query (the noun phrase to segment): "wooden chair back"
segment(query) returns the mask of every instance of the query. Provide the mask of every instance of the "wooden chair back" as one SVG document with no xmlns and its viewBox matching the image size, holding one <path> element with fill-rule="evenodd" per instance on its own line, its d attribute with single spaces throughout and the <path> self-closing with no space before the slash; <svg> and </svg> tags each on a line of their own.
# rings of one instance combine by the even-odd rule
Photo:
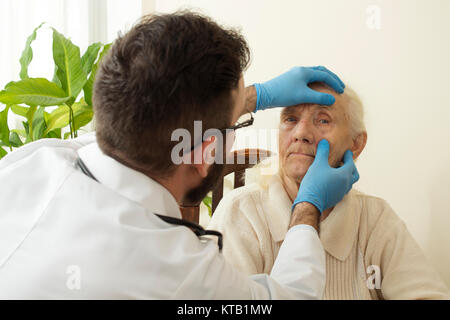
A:
<svg viewBox="0 0 450 320">
<path fill-rule="evenodd" d="M 224 177 L 230 173 L 234 173 L 234 189 L 243 186 L 245 183 L 245 170 L 273 155 L 271 151 L 260 149 L 243 149 L 241 150 L 237 150 L 231 153 L 230 157 L 226 162 L 223 174 L 212 194 L 212 212 L 214 212 L 223 195 Z M 199 224 L 200 205 L 196 206 L 180 206 L 181 214 L 182 212 L 182 218 Z"/>
</svg>

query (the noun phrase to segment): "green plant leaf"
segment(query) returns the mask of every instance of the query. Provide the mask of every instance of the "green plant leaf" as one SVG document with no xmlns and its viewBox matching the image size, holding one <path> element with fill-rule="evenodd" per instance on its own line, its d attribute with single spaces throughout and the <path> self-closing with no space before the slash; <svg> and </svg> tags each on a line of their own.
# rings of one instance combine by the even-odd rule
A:
<svg viewBox="0 0 450 320">
<path fill-rule="evenodd" d="M 32 135 L 31 137 L 33 141 L 37 140 L 42 138 L 43 134 L 46 129 L 46 125 L 44 117 L 44 108 L 40 107 L 35 113 L 33 117 L 32 126 Z"/>
<path fill-rule="evenodd" d="M 69 107 L 65 105 L 61 105 L 56 109 L 52 112 L 50 113 L 47 125 L 47 128 L 43 135 L 45 135 L 49 132 L 55 129 L 62 128 L 66 127 L 69 123 L 69 115 L 70 109 Z"/>
<path fill-rule="evenodd" d="M 75 45 L 56 30 L 53 28 L 53 58 L 57 69 L 56 74 L 67 96 L 71 97 L 75 99 L 81 91 L 87 80 L 87 75 L 84 71 L 82 66 L 79 47 Z"/>
<path fill-rule="evenodd" d="M 23 145 L 23 143 L 20 138 L 18 134 L 16 132 L 12 131 L 11 130 L 9 139 L 11 146 L 15 147 L 19 147 Z"/>
<path fill-rule="evenodd" d="M 54 130 L 49 132 L 45 137 L 50 138 L 54 138 L 61 139 L 61 129 L 56 129 Z"/>
<path fill-rule="evenodd" d="M 1 147 L 0 148 L 0 159 L 7 155 L 7 151 L 5 150 Z"/>
<path fill-rule="evenodd" d="M 0 91 L 0 102 L 8 105 L 24 103 L 25 104 L 30 105 L 51 106 L 63 103 L 70 99 L 63 90 L 53 83 L 43 78 L 29 78 L 15 82 L 10 82 L 3 91 Z"/>
<path fill-rule="evenodd" d="M 102 47 L 102 43 L 99 42 L 91 44 L 81 58 L 81 61 L 84 72 L 85 72 L 87 76 L 92 70 L 93 65 L 97 58 L 99 52 Z"/>
<path fill-rule="evenodd" d="M 75 125 L 74 130 L 77 130 L 91 122 L 93 117 L 93 111 L 92 107 L 84 103 L 85 104 L 80 104 L 76 107 L 72 108 L 74 109 L 74 121 Z"/>
<path fill-rule="evenodd" d="M 56 84 L 58 87 L 62 88 L 62 86 L 61 82 L 58 77 L 57 75 L 58 69 L 58 68 L 55 64 L 54 70 L 54 74 L 52 80 L 52 82 Z"/>
<path fill-rule="evenodd" d="M 46 125 L 48 123 L 49 115 L 49 113 L 44 110 L 44 118 Z"/>
<path fill-rule="evenodd" d="M 16 114 L 17 115 L 24 116 L 22 117 L 27 117 L 27 112 L 29 111 L 29 107 L 27 107 L 19 105 L 12 105 L 11 108 L 12 112 Z"/>
<path fill-rule="evenodd" d="M 9 131 L 14 132 L 20 136 L 21 137 L 26 138 L 27 136 L 27 134 L 25 130 L 19 129 L 12 129 Z"/>
<path fill-rule="evenodd" d="M 203 199 L 203 203 L 207 206 L 211 207 L 212 203 L 212 197 L 208 196 L 207 196 Z"/>
<path fill-rule="evenodd" d="M 29 126 L 28 122 L 23 121 L 22 123 L 24 128 L 24 131 L 27 136 L 29 135 Z"/>
<path fill-rule="evenodd" d="M 37 106 L 30 106 L 30 107 L 26 115 L 27 120 L 27 124 L 32 124 L 33 117 L 35 112 L 36 112 L 37 108 Z M 32 125 L 31 126 L 32 128 Z"/>
<path fill-rule="evenodd" d="M 208 208 L 208 212 L 210 217 L 212 216 L 212 197 L 210 196 L 206 196 L 202 201 L 206 206 Z"/>
<path fill-rule="evenodd" d="M 24 128 L 25 134 L 26 135 L 25 138 L 25 144 L 26 144 L 32 141 L 31 135 L 30 132 L 29 123 L 24 121 L 22 123 Z"/>
<path fill-rule="evenodd" d="M 8 104 L 4 110 L 0 112 L 0 141 L 2 141 L 4 145 L 9 146 L 10 146 L 10 143 L 9 138 L 10 132 L 7 121 L 8 119 L 8 115 L 9 107 Z"/>
<path fill-rule="evenodd" d="M 58 139 L 61 139 L 62 131 L 62 129 L 56 129 L 54 130 L 50 132 L 49 131 L 49 135 L 53 133 L 55 133 Z"/>
<path fill-rule="evenodd" d="M 102 50 L 96 63 L 93 65 L 92 70 L 86 83 L 83 88 L 85 101 L 88 105 L 92 106 L 92 102 L 93 86 L 98 68 L 104 57 L 110 49 L 112 44 L 110 43 L 105 45 L 104 45 Z"/>
<path fill-rule="evenodd" d="M 42 134 L 45 136 L 51 131 L 57 129 L 63 128 L 69 125 L 70 112 L 70 108 L 66 105 L 62 105 L 49 114 L 46 131 Z M 92 107 L 88 105 L 82 100 L 81 101 L 73 104 L 72 107 L 74 118 L 75 125 L 74 129 L 75 131 L 92 121 L 93 116 L 93 112 Z"/>
<path fill-rule="evenodd" d="M 45 22 L 42 22 L 38 27 L 34 29 L 33 33 L 27 38 L 24 50 L 23 49 L 22 54 L 20 59 L 21 69 L 20 74 L 19 74 L 21 79 L 24 79 L 29 78 L 28 73 L 28 69 L 29 65 L 32 60 L 33 56 L 33 52 L 31 47 L 31 43 L 36 39 L 36 35 L 37 31 Z"/>
<path fill-rule="evenodd" d="M 69 138 L 70 136 L 70 132 L 66 132 L 64 135 L 64 140 Z"/>
</svg>

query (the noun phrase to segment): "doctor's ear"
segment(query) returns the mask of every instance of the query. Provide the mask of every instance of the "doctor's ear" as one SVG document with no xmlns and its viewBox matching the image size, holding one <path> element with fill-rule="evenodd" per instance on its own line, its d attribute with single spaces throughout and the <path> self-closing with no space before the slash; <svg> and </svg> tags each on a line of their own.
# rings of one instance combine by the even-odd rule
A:
<svg viewBox="0 0 450 320">
<path fill-rule="evenodd" d="M 353 139 L 353 144 L 351 148 L 351 150 L 353 153 L 353 159 L 356 160 L 359 156 L 365 147 L 367 140 L 367 133 L 365 132 L 361 133 L 357 136 L 357 137 Z"/>
<path fill-rule="evenodd" d="M 215 156 L 216 138 L 215 136 L 211 136 L 204 140 L 201 145 L 195 148 L 191 154 L 192 158 L 191 159 L 193 166 L 200 176 L 204 178 L 208 175 L 208 171 L 211 164 L 213 164 L 215 160 Z"/>
</svg>

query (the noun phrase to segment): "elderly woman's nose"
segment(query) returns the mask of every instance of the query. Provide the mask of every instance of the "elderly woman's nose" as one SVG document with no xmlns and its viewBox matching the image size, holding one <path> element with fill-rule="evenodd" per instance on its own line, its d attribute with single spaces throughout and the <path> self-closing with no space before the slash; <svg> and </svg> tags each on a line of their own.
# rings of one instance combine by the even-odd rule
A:
<svg viewBox="0 0 450 320">
<path fill-rule="evenodd" d="M 297 124 L 294 129 L 293 136 L 296 142 L 297 141 L 308 143 L 314 143 L 314 127 L 313 125 L 310 121 L 306 120 L 302 120 L 297 123 Z"/>
</svg>

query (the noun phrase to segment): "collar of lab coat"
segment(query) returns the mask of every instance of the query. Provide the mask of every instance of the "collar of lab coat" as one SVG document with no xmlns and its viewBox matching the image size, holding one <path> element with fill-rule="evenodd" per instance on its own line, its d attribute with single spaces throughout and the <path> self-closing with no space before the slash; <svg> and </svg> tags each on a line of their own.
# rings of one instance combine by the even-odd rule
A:
<svg viewBox="0 0 450 320">
<path fill-rule="evenodd" d="M 334 208 L 330 213 L 328 217 L 320 223 L 320 239 L 325 250 L 340 261 L 344 261 L 348 256 L 352 248 L 357 236 L 359 225 L 359 216 L 357 208 L 358 204 L 354 196 L 355 191 L 351 190 Z M 272 176 L 269 182 L 265 201 L 267 201 L 267 208 L 270 208 L 267 213 L 269 228 L 272 236 L 275 241 L 283 241 L 288 229 L 290 223 L 292 202 L 289 197 L 284 187 L 280 176 L 277 174 Z"/>
<path fill-rule="evenodd" d="M 100 183 L 127 198 L 139 204 L 148 209 L 153 213 L 169 216 L 177 218 L 181 218 L 181 213 L 176 200 L 173 196 L 167 189 L 157 182 L 144 174 L 128 167 L 103 153 L 97 143 L 92 143 L 79 149 L 78 154 L 89 170 Z"/>
</svg>

